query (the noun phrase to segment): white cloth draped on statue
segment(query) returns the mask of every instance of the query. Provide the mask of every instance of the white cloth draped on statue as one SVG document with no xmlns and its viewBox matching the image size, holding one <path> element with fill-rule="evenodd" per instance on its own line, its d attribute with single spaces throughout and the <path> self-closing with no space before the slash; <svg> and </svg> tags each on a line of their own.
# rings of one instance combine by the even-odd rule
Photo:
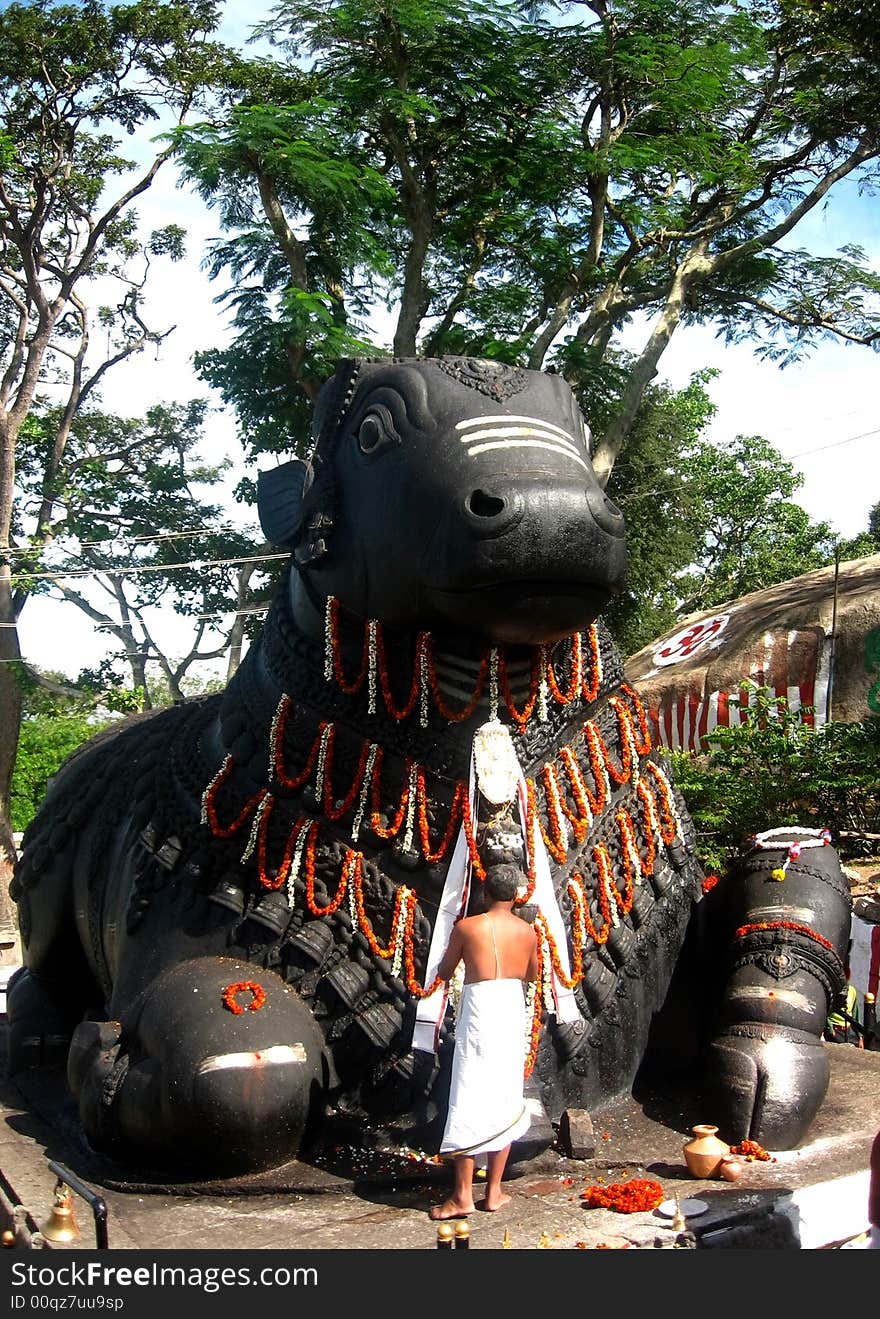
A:
<svg viewBox="0 0 880 1319">
<path fill-rule="evenodd" d="M 432 983 L 449 941 L 454 924 L 467 911 L 472 879 L 471 858 L 463 824 L 449 867 L 433 930 L 425 973 L 426 984 Z M 555 894 L 546 850 L 537 819 L 532 822 L 531 837 L 527 839 L 524 823 L 528 817 L 526 783 L 521 771 L 517 770 L 517 798 L 523 835 L 532 860 L 536 880 L 533 901 L 546 920 L 556 945 L 560 963 L 566 975 L 570 974 L 566 932 Z M 448 999 L 448 985 L 444 984 L 417 1004 L 412 1044 L 414 1049 L 429 1052 L 437 1051 L 440 1029 Z M 573 991 L 564 984 L 551 963 L 549 975 L 553 1004 L 552 1010 L 561 1024 L 581 1019 Z M 473 752 L 470 764 L 469 790 L 472 818 L 475 814 L 477 788 Z"/>
</svg>

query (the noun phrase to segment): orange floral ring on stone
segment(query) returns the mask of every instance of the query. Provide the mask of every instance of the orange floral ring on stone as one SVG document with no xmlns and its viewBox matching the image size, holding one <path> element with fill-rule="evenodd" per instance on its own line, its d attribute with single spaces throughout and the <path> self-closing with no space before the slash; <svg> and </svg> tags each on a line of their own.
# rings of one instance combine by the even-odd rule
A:
<svg viewBox="0 0 880 1319">
<path fill-rule="evenodd" d="M 247 1006 L 247 1011 L 258 1011 L 266 1003 L 266 994 L 263 988 L 257 982 L 249 981 L 232 983 L 222 991 L 222 1000 L 225 1007 L 236 1015 L 242 1015 L 245 1010 L 236 1000 L 239 993 L 249 991 L 252 996 L 252 1002 Z"/>
</svg>

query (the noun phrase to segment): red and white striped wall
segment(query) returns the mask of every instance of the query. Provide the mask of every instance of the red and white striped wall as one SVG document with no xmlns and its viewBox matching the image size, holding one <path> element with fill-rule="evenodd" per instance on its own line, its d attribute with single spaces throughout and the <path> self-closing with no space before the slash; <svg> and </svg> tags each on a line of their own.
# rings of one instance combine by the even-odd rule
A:
<svg viewBox="0 0 880 1319">
<path fill-rule="evenodd" d="M 659 700 L 647 700 L 646 705 L 655 741 L 668 749 L 698 752 L 709 749 L 708 737 L 715 728 L 737 726 L 745 722 L 744 713 L 755 698 L 748 687 L 735 686 L 707 691 L 713 676 L 723 666 L 717 662 L 696 674 L 676 674 L 670 669 L 670 680 Z M 778 697 L 786 697 L 791 711 L 810 708 L 805 720 L 819 726 L 825 722 L 830 664 L 830 641 L 819 628 L 784 632 L 766 632 L 749 655 L 742 655 L 743 678 L 759 686 L 768 686 Z M 734 668 L 731 657 L 724 656 L 723 668 L 729 671 Z"/>
</svg>

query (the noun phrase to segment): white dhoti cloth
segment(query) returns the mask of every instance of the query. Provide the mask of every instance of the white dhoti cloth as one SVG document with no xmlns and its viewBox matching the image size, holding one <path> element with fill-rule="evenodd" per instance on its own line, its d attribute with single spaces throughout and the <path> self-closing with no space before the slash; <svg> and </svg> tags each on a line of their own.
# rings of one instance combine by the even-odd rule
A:
<svg viewBox="0 0 880 1319">
<path fill-rule="evenodd" d="M 526 1052 L 526 1014 L 523 984 L 519 979 L 500 978 L 464 984 L 456 1024 L 447 1122 L 440 1147 L 440 1154 L 480 1155 L 501 1149 L 528 1131 L 532 1116 L 524 1100 L 524 1072 Z"/>
</svg>

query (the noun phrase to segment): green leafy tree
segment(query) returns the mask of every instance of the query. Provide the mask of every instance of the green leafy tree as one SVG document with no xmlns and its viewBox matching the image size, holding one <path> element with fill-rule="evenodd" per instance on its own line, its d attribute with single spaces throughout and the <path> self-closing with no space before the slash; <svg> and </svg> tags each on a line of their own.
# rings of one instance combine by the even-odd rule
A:
<svg viewBox="0 0 880 1319">
<path fill-rule="evenodd" d="M 771 690 L 748 682 L 750 704 L 740 711 L 742 723 L 737 727 L 717 728 L 709 737 L 710 753 L 699 757 L 682 752 L 671 754 L 676 780 L 696 824 L 702 863 L 710 870 L 720 871 L 746 844 L 750 836 L 768 828 L 789 825 L 830 829 L 843 856 L 863 853 L 880 831 L 880 811 L 876 790 L 876 769 L 880 752 L 880 718 L 849 724 L 831 722 L 814 729 L 810 710 L 791 711 L 785 697 L 777 697 Z"/>
<path fill-rule="evenodd" d="M 873 555 L 880 553 L 880 500 L 869 510 L 867 530 L 854 537 L 841 541 L 837 548 L 838 557 L 842 561 L 852 560 Z"/>
<path fill-rule="evenodd" d="M 831 528 L 825 522 L 813 523 L 806 512 L 790 498 L 803 479 L 770 443 L 759 436 L 738 436 L 725 446 L 702 444 L 685 459 L 683 474 L 694 506 L 703 508 L 703 533 L 696 561 L 680 574 L 674 584 L 680 614 L 710 608 L 833 562 L 834 540 Z"/>
<path fill-rule="evenodd" d="M 760 437 L 739 437 L 727 444 L 717 445 L 704 434 L 716 410 L 706 390 L 714 371 L 696 373 L 683 391 L 656 382 L 647 388 L 626 446 L 609 480 L 608 492 L 626 517 L 629 570 L 625 589 L 603 614 L 624 654 L 630 655 L 661 635 L 686 613 L 723 603 L 833 562 L 836 544 L 829 525 L 815 522 L 791 499 L 803 479 L 773 446 Z M 596 396 L 590 388 L 591 372 L 588 366 L 583 377 L 573 370 L 572 385 L 593 428 L 614 408 L 613 387 Z M 628 359 L 618 359 L 615 369 L 625 372 Z"/>
<path fill-rule="evenodd" d="M 703 433 L 716 411 L 706 389 L 714 372 L 697 373 L 683 391 L 655 383 L 648 387 L 637 414 L 629 440 L 609 479 L 608 492 L 626 518 L 628 571 L 625 589 L 602 614 L 624 654 L 631 654 L 666 631 L 674 622 L 682 601 L 676 589 L 676 578 L 698 559 L 711 524 L 711 490 L 693 481 L 688 462 L 694 454 L 711 449 Z M 615 404 L 612 390 L 596 398 L 589 384 L 583 389 L 576 378 L 573 386 L 594 429 Z"/>
<path fill-rule="evenodd" d="M 118 660 L 130 670 L 130 686 L 140 692 L 144 708 L 151 708 L 153 678 L 157 667 L 171 700 L 183 700 L 183 676 L 200 662 L 221 658 L 241 633 L 252 606 L 252 587 L 242 596 L 242 582 L 266 578 L 256 536 L 227 527 L 221 506 L 208 500 L 229 464 L 208 465 L 199 458 L 207 405 L 196 399 L 188 404 L 154 405 L 143 419 L 126 419 L 89 409 L 75 415 L 56 476 L 53 518 L 40 545 L 18 555 L 13 580 L 17 588 L 47 595 L 77 607 L 119 646 L 109 661 Z M 18 473 L 22 517 L 39 505 L 47 453 L 59 428 L 57 409 L 45 409 L 30 416 L 20 435 Z M 185 654 L 172 658 L 162 647 L 149 621 L 158 608 L 192 620 L 191 641 Z"/>
<path fill-rule="evenodd" d="M 853 246 L 825 259 L 791 245 L 798 225 L 844 178 L 874 188 L 880 147 L 877 43 L 857 3 L 839 29 L 805 4 L 749 0 L 733 5 L 694 0 L 597 0 L 593 4 L 521 5 L 509 0 L 369 3 L 365 0 L 282 0 L 260 32 L 276 44 L 277 56 L 241 64 L 229 89 L 236 103 L 228 112 L 179 135 L 184 170 L 219 214 L 227 235 L 214 251 L 214 269 L 233 275 L 237 344 L 201 358 L 206 375 L 238 409 L 245 443 L 255 450 L 304 446 L 309 402 L 334 357 L 364 344 L 396 354 L 470 352 L 578 374 L 589 366 L 595 391 L 615 385 L 615 402 L 596 438 L 595 462 L 604 484 L 631 433 L 641 401 L 678 326 L 702 320 L 785 361 L 799 357 L 821 336 L 877 346 L 880 279 Z M 622 331 L 638 318 L 646 337 L 623 373 L 612 370 Z M 392 314 L 388 331 L 367 329 L 368 315 L 383 299 Z"/>
<path fill-rule="evenodd" d="M 24 832 L 38 809 L 50 780 L 68 757 L 81 745 L 111 722 L 84 708 L 56 708 L 28 713 L 23 717 L 16 765 L 11 788 L 11 811 L 12 827 L 15 832 Z"/>
<path fill-rule="evenodd" d="M 115 4 L 86 0 L 65 4 L 36 0 L 5 6 L 0 14 L 0 799 L 0 870 L 7 870 L 13 859 L 9 812 L 9 792 L 20 722 L 21 692 L 14 675 L 21 654 L 17 626 L 29 590 L 12 586 L 12 549 L 42 545 L 50 537 L 64 452 L 75 416 L 95 395 L 108 370 L 165 335 L 144 321 L 141 295 L 153 261 L 182 253 L 182 232 L 173 226 L 142 239 L 133 207 L 171 154 L 167 144 L 141 164 L 123 154 L 120 144 L 165 113 L 182 122 L 216 72 L 220 52 L 208 41 L 219 13 L 213 0 L 168 3 L 152 0 Z M 26 525 L 17 509 L 16 468 L 20 438 L 43 394 L 57 404 L 56 430 L 46 450 L 39 505 Z"/>
</svg>

